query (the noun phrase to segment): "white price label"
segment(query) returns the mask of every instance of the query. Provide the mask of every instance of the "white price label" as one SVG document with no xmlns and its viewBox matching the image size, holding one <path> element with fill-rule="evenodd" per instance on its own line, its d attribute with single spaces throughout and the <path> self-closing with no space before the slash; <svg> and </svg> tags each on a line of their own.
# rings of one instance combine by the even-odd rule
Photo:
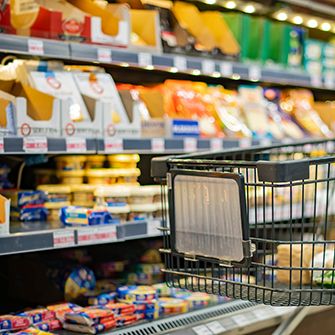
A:
<svg viewBox="0 0 335 335">
<path fill-rule="evenodd" d="M 151 148 L 152 152 L 164 152 L 165 148 L 165 143 L 164 139 L 160 138 L 155 138 L 151 140 Z"/>
<path fill-rule="evenodd" d="M 23 140 L 23 150 L 28 153 L 45 153 L 48 151 L 48 147 L 47 138 L 45 137 L 24 137 Z"/>
<path fill-rule="evenodd" d="M 212 139 L 211 138 L 210 144 L 211 150 L 221 150 L 223 146 L 223 142 L 222 139 L 216 138 Z"/>
<path fill-rule="evenodd" d="M 261 309 L 257 309 L 253 311 L 253 313 L 258 320 L 265 320 L 269 318 L 270 317 L 268 312 L 266 312 L 262 307 Z"/>
<path fill-rule="evenodd" d="M 252 142 L 251 139 L 247 138 L 244 138 L 240 140 L 239 143 L 240 148 L 243 148 L 250 147 Z"/>
<path fill-rule="evenodd" d="M 247 325 L 251 323 L 250 322 L 249 320 L 245 315 L 241 314 L 240 315 L 236 315 L 231 318 L 238 326 L 242 327 Z"/>
<path fill-rule="evenodd" d="M 226 327 L 225 329 L 218 321 L 215 321 L 211 322 L 205 325 L 210 329 L 210 331 L 214 334 L 220 334 L 225 331 L 226 331 Z"/>
<path fill-rule="evenodd" d="M 138 62 L 140 66 L 147 66 L 152 65 L 152 55 L 148 53 L 139 53 L 138 58 Z"/>
<path fill-rule="evenodd" d="M 88 229 L 88 228 L 77 229 L 77 241 L 78 245 L 84 245 L 89 244 L 100 243 L 116 241 L 117 239 L 117 229 L 116 225 L 109 225 L 109 226 L 98 228 L 92 228 Z"/>
<path fill-rule="evenodd" d="M 4 153 L 5 152 L 4 147 L 4 138 L 2 137 L 0 137 L 0 153 Z"/>
<path fill-rule="evenodd" d="M 208 74 L 213 74 L 211 73 L 215 72 L 215 62 L 213 60 L 209 60 L 209 59 L 207 60 L 203 60 L 202 63 L 202 72 Z"/>
<path fill-rule="evenodd" d="M 197 139 L 195 138 L 185 138 L 184 141 L 184 150 L 187 152 L 192 152 L 197 150 Z"/>
<path fill-rule="evenodd" d="M 330 73 L 326 73 L 324 78 L 325 82 L 324 83 L 325 87 L 329 89 L 333 89 L 335 85 L 335 81 L 334 74 L 333 72 L 328 72 Z"/>
<path fill-rule="evenodd" d="M 312 74 L 311 77 L 311 85 L 315 87 L 320 87 L 322 83 L 321 75 L 316 74 Z"/>
<path fill-rule="evenodd" d="M 233 74 L 233 65 L 229 62 L 221 62 L 220 66 L 220 70 L 221 74 L 225 77 L 231 77 Z"/>
<path fill-rule="evenodd" d="M 265 146 L 270 146 L 272 143 L 271 139 L 267 138 L 262 138 L 260 141 L 260 145 Z"/>
<path fill-rule="evenodd" d="M 156 235 L 160 234 L 160 230 L 157 229 L 160 227 L 161 227 L 161 221 L 159 220 L 152 220 L 147 222 L 147 235 Z"/>
<path fill-rule="evenodd" d="M 70 153 L 83 153 L 87 151 L 86 140 L 85 138 L 69 137 L 70 138 L 66 138 L 66 151 Z"/>
<path fill-rule="evenodd" d="M 106 138 L 104 141 L 104 149 L 106 153 L 119 153 L 123 151 L 123 139 L 113 138 Z"/>
<path fill-rule="evenodd" d="M 34 55 L 44 55 L 44 44 L 42 40 L 30 39 L 28 39 L 28 52 Z"/>
<path fill-rule="evenodd" d="M 257 65 L 250 65 L 249 70 L 249 79 L 253 81 L 257 81 L 261 79 L 261 68 Z"/>
<path fill-rule="evenodd" d="M 97 58 L 99 62 L 108 63 L 112 62 L 112 51 L 110 49 L 104 48 L 98 48 L 97 51 Z"/>
<path fill-rule="evenodd" d="M 197 326 L 192 328 L 195 334 L 200 335 L 211 335 L 213 334 L 210 329 L 209 329 L 204 325 L 199 325 L 201 326 Z"/>
<path fill-rule="evenodd" d="M 63 229 L 64 230 L 56 231 L 53 234 L 53 245 L 55 248 L 58 247 L 67 247 L 74 246 L 75 244 L 74 232 L 73 230 Z"/>
<path fill-rule="evenodd" d="M 187 68 L 187 61 L 185 57 L 181 56 L 175 56 L 174 59 L 174 66 L 180 71 L 185 71 Z"/>
</svg>

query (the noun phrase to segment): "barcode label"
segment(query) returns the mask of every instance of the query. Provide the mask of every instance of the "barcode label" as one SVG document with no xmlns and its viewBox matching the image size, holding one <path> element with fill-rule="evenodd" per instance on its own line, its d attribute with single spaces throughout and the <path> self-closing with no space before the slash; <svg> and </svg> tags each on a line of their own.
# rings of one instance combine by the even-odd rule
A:
<svg viewBox="0 0 335 335">
<path fill-rule="evenodd" d="M 23 150 L 28 153 L 45 153 L 48 151 L 48 147 L 47 138 L 45 137 L 24 137 L 23 140 Z"/>
<path fill-rule="evenodd" d="M 226 331 L 226 327 L 225 329 L 218 321 L 214 321 L 212 322 L 206 324 L 206 325 L 210 331 L 214 334 L 220 334 L 225 331 Z"/>
<path fill-rule="evenodd" d="M 65 229 L 60 231 L 55 231 L 53 234 L 53 245 L 55 248 L 60 247 L 67 247 L 74 246 L 75 244 L 74 232 L 73 230 L 69 230 Z"/>
<path fill-rule="evenodd" d="M 239 143 L 240 148 L 243 148 L 250 147 L 252 142 L 251 139 L 247 138 L 244 138 L 240 140 Z"/>
<path fill-rule="evenodd" d="M 104 48 L 98 48 L 97 51 L 97 58 L 99 62 L 108 63 L 112 62 L 112 53 L 110 49 Z"/>
<path fill-rule="evenodd" d="M 123 139 L 113 138 L 106 138 L 104 141 L 104 149 L 106 153 L 119 153 L 123 151 Z"/>
<path fill-rule="evenodd" d="M 175 56 L 174 59 L 174 67 L 175 67 L 180 71 L 185 71 L 187 68 L 187 61 L 185 57 L 181 56 Z"/>
<path fill-rule="evenodd" d="M 87 139 L 83 138 L 69 137 L 70 138 L 66 138 L 66 151 L 70 153 L 84 153 L 87 151 L 86 140 Z"/>
<path fill-rule="evenodd" d="M 245 315 L 241 314 L 240 315 L 236 315 L 231 318 L 238 326 L 242 327 L 251 323 L 250 322 L 249 320 Z"/>
<path fill-rule="evenodd" d="M 97 243 L 112 242 L 117 240 L 117 230 L 116 225 L 109 225 L 108 227 L 94 228 L 96 229 L 90 228 L 91 229 L 86 228 L 78 229 L 77 232 L 77 239 L 78 245 L 92 244 Z"/>
<path fill-rule="evenodd" d="M 199 325 L 201 326 L 194 327 L 192 328 L 195 334 L 200 335 L 211 335 L 213 334 L 210 329 L 209 329 L 204 325 Z"/>
<path fill-rule="evenodd" d="M 4 145 L 4 139 L 2 136 L 0 139 L 0 153 L 4 153 L 5 152 Z"/>
<path fill-rule="evenodd" d="M 138 56 L 138 62 L 140 66 L 145 66 L 152 65 L 152 55 L 148 53 L 140 53 Z"/>
<path fill-rule="evenodd" d="M 202 63 L 202 72 L 206 74 L 213 74 L 211 73 L 215 72 L 215 62 L 212 60 L 203 60 Z"/>
<path fill-rule="evenodd" d="M 30 54 L 37 55 L 44 55 L 44 44 L 42 40 L 30 39 L 29 38 L 27 42 L 28 44 L 28 51 Z"/>
<path fill-rule="evenodd" d="M 157 229 L 160 227 L 161 227 L 161 221 L 159 220 L 152 220 L 147 222 L 147 235 L 157 235 L 161 232 Z"/>
<path fill-rule="evenodd" d="M 190 152 L 198 150 L 197 149 L 197 139 L 195 138 L 185 138 L 184 141 L 184 149 L 186 152 Z"/>
<path fill-rule="evenodd" d="M 211 150 L 221 150 L 223 146 L 223 142 L 222 139 L 214 138 L 216 139 L 211 139 L 210 144 Z"/>
<path fill-rule="evenodd" d="M 151 140 L 151 150 L 154 152 L 164 152 L 165 147 L 165 143 L 164 139 L 160 138 L 155 138 Z"/>
<path fill-rule="evenodd" d="M 233 65 L 229 62 L 221 62 L 220 66 L 220 70 L 221 74 L 225 77 L 231 77 L 233 74 Z"/>
<path fill-rule="evenodd" d="M 257 65 L 250 65 L 249 70 L 249 79 L 253 81 L 257 81 L 260 80 L 261 76 L 261 68 Z"/>
</svg>

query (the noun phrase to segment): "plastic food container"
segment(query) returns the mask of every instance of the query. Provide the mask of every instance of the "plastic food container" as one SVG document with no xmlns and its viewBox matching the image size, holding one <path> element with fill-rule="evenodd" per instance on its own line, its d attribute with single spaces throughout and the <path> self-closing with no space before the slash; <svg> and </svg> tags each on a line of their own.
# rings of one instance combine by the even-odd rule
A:
<svg viewBox="0 0 335 335">
<path fill-rule="evenodd" d="M 95 169 L 99 168 L 99 169 L 104 167 L 104 163 L 106 159 L 106 156 L 104 155 L 89 155 L 88 157 L 87 155 L 86 168 L 89 169 Z"/>
<path fill-rule="evenodd" d="M 94 205 L 94 192 L 96 188 L 96 186 L 95 185 L 85 184 L 79 184 L 77 185 L 73 185 L 71 186 L 72 196 L 72 203 L 74 206 L 93 207 Z"/>
<path fill-rule="evenodd" d="M 124 223 L 127 221 L 130 210 L 129 205 L 125 204 L 124 206 L 110 206 L 106 208 L 111 215 L 114 223 Z"/>
<path fill-rule="evenodd" d="M 106 168 L 102 168 L 104 169 L 88 169 L 86 170 L 86 174 L 88 181 L 89 184 L 99 185 L 114 184 L 116 183 L 118 175 L 118 170 L 114 169 Z"/>
<path fill-rule="evenodd" d="M 127 205 L 128 199 L 130 195 L 130 189 L 131 188 L 114 185 L 116 186 L 108 186 L 102 187 L 104 186 L 97 187 L 94 193 L 95 198 L 96 200 L 96 204 L 99 206 L 118 207 L 123 207 L 121 206 Z"/>
<path fill-rule="evenodd" d="M 119 184 L 139 185 L 139 183 L 137 181 L 137 179 L 140 175 L 141 174 L 140 169 L 134 168 L 130 168 L 128 169 L 114 169 L 115 173 L 117 174 L 117 178 L 116 182 Z"/>
<path fill-rule="evenodd" d="M 157 204 L 131 204 L 130 207 L 129 221 L 143 221 L 152 219 L 153 217 L 154 212 L 157 211 Z"/>
<path fill-rule="evenodd" d="M 158 192 L 159 195 L 160 193 L 160 186 L 158 186 L 158 188 L 154 185 L 152 186 L 142 186 L 132 187 L 130 193 L 129 203 L 132 204 L 148 204 L 153 203 Z"/>
<path fill-rule="evenodd" d="M 46 205 L 50 203 L 52 204 L 67 203 L 69 204 L 71 200 L 71 187 L 66 185 L 38 185 L 37 190 L 43 191 L 46 195 Z M 68 205 L 63 205 L 66 206 Z"/>
<path fill-rule="evenodd" d="M 85 174 L 84 170 L 65 170 L 61 171 L 57 171 L 57 173 L 56 174 L 62 184 L 72 185 L 77 184 L 82 184 L 84 180 L 84 176 Z"/>
<path fill-rule="evenodd" d="M 76 155 L 72 156 L 60 156 L 55 158 L 58 170 L 70 171 L 75 170 L 80 170 L 84 169 L 86 160 L 87 160 L 87 157 L 82 155 Z"/>
<path fill-rule="evenodd" d="M 108 158 L 109 163 L 111 168 L 136 168 L 138 161 L 139 163 L 140 158 L 138 154 L 118 154 L 114 155 L 109 155 Z"/>
<path fill-rule="evenodd" d="M 60 209 L 64 207 L 70 206 L 72 204 L 68 201 L 64 202 L 49 202 L 45 204 L 45 206 L 48 210 L 48 212 L 47 219 L 52 222 L 55 221 L 59 221 L 60 219 Z"/>
</svg>

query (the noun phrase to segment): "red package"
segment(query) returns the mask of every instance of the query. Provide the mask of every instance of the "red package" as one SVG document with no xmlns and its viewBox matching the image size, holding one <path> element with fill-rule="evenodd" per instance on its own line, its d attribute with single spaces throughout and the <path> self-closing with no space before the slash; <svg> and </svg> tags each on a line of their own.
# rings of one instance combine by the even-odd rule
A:
<svg viewBox="0 0 335 335">
<path fill-rule="evenodd" d="M 24 316 L 28 316 L 31 320 L 32 325 L 33 324 L 40 323 L 44 321 L 55 319 L 56 315 L 55 312 L 47 309 L 42 308 L 44 309 L 38 309 L 26 311 L 20 315 Z"/>
<path fill-rule="evenodd" d="M 100 323 L 103 318 L 109 317 L 114 319 L 114 315 L 112 311 L 110 309 L 104 308 L 100 308 L 92 306 L 93 307 L 88 307 L 84 308 L 77 312 L 75 311 L 70 312 L 65 314 L 65 320 L 74 323 L 78 324 L 91 326 Z"/>
<path fill-rule="evenodd" d="M 37 328 L 43 331 L 51 331 L 58 330 L 62 329 L 62 324 L 59 319 L 55 319 L 53 320 L 49 320 L 45 322 L 40 323 L 35 325 Z"/>
<path fill-rule="evenodd" d="M 125 315 L 116 317 L 116 327 L 120 327 L 128 325 L 135 323 L 138 319 L 136 314 L 134 315 Z"/>
<path fill-rule="evenodd" d="M 134 305 L 130 303 L 110 303 L 104 306 L 104 307 L 109 309 L 113 312 L 115 316 L 124 315 L 130 315 L 135 313 L 136 309 L 135 305 Z"/>
<path fill-rule="evenodd" d="M 0 333 L 1 331 L 10 330 L 21 330 L 29 327 L 31 322 L 29 317 L 24 316 L 6 315 L 2 315 L 4 316 L 0 316 Z"/>
</svg>

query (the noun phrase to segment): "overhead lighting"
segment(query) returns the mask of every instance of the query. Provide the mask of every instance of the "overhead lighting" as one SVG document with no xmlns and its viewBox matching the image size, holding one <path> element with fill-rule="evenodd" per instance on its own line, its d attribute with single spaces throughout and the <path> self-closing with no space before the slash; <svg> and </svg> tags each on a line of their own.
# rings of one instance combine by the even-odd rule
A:
<svg viewBox="0 0 335 335">
<path fill-rule="evenodd" d="M 306 24 L 308 26 L 306 27 L 312 28 L 316 28 L 318 25 L 318 21 L 314 19 L 309 19 Z"/>
<path fill-rule="evenodd" d="M 325 31 L 329 31 L 331 30 L 331 26 L 330 23 L 326 22 L 323 22 L 321 25 L 321 30 Z"/>
<path fill-rule="evenodd" d="M 286 21 L 288 18 L 288 16 L 286 12 L 280 12 L 276 15 L 276 19 L 280 21 Z"/>
<path fill-rule="evenodd" d="M 209 5 L 213 5 L 216 4 L 216 0 L 204 0 L 205 3 Z"/>
<path fill-rule="evenodd" d="M 298 16 L 294 16 L 292 20 L 293 23 L 299 25 L 303 23 L 303 18 L 301 16 L 297 15 Z"/>
<path fill-rule="evenodd" d="M 236 2 L 234 1 L 227 1 L 224 5 L 225 8 L 230 9 L 235 9 L 236 7 Z"/>
<path fill-rule="evenodd" d="M 254 6 L 250 4 L 246 6 L 245 6 L 243 10 L 245 13 L 251 14 L 255 12 L 256 10 L 255 6 Z"/>
</svg>

